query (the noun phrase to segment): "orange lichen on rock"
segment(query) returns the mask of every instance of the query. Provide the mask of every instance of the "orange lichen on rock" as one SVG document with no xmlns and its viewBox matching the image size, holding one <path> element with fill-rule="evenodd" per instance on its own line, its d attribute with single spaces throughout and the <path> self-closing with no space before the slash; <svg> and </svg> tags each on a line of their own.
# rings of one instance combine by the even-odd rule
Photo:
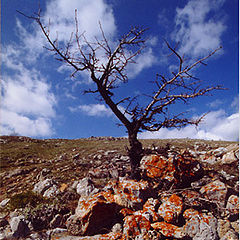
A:
<svg viewBox="0 0 240 240">
<path fill-rule="evenodd" d="M 120 205 L 130 208 L 135 209 L 140 209 L 142 206 L 144 202 L 148 197 L 149 191 L 149 185 L 147 181 L 142 181 L 144 180 L 138 181 L 124 178 L 120 178 L 119 181 L 115 182 L 112 183 L 112 187 L 115 194 L 115 202 L 116 202 Z"/>
<path fill-rule="evenodd" d="M 163 222 L 157 222 L 152 224 L 151 223 L 151 227 L 156 230 L 160 231 L 165 237 L 170 237 L 183 238 L 185 235 L 183 228 L 173 225 L 169 223 Z"/>
<path fill-rule="evenodd" d="M 197 210 L 190 208 L 191 209 L 186 209 L 183 214 L 183 216 L 185 219 L 189 219 L 193 217 L 194 216 L 199 215 L 199 212 Z"/>
<path fill-rule="evenodd" d="M 135 237 L 141 234 L 147 234 L 151 227 L 150 221 L 140 214 L 138 215 L 131 215 L 124 218 L 124 222 L 123 229 L 124 229 L 123 234 L 123 239 L 135 239 Z"/>
<path fill-rule="evenodd" d="M 227 188 L 225 184 L 219 180 L 214 180 L 216 181 L 211 182 L 208 184 L 204 186 L 200 189 L 200 193 L 205 195 L 206 198 L 214 202 L 218 202 L 219 206 L 222 208 L 223 208 L 225 204 L 225 200 L 227 193 Z"/>
<path fill-rule="evenodd" d="M 75 211 L 75 215 L 72 216 L 72 218 L 68 219 L 68 229 L 72 234 L 83 235 L 93 235 L 98 233 L 102 229 L 106 228 L 111 228 L 112 222 L 116 218 L 121 207 L 114 202 L 114 198 L 113 194 L 109 191 L 104 191 L 93 195 L 87 198 L 79 198 L 78 206 Z"/>
<path fill-rule="evenodd" d="M 120 213 L 125 217 L 129 215 L 133 215 L 134 211 L 128 208 L 124 208 L 120 210 Z"/>
<path fill-rule="evenodd" d="M 148 157 L 147 158 L 144 162 L 143 166 L 142 166 L 145 171 L 146 171 L 146 175 L 151 178 L 158 178 L 165 179 L 171 181 L 174 179 L 174 174 L 175 168 L 172 162 L 172 159 L 167 159 L 163 157 L 157 155 L 153 155 Z"/>
<path fill-rule="evenodd" d="M 175 194 L 172 194 L 170 198 L 166 201 L 161 204 L 158 210 L 158 214 L 162 217 L 163 217 L 164 221 L 169 222 L 175 221 L 177 217 L 178 217 L 181 212 L 183 207 L 183 203 L 181 197 Z"/>
<path fill-rule="evenodd" d="M 227 213 L 231 215 L 234 214 L 239 214 L 239 197 L 235 195 L 231 195 L 228 200 L 227 203 L 226 207 Z"/>
<path fill-rule="evenodd" d="M 158 221 L 159 217 L 159 216 L 156 211 L 156 207 L 159 205 L 159 201 L 157 199 L 149 198 L 146 202 L 143 207 L 143 212 L 145 213 L 149 213 L 152 219 L 152 222 L 154 222 Z"/>
</svg>

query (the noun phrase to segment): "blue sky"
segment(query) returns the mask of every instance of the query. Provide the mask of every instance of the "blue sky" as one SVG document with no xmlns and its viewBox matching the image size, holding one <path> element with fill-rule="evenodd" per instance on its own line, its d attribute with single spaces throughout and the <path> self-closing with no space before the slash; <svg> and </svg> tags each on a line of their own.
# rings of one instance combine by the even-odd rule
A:
<svg viewBox="0 0 240 240">
<path fill-rule="evenodd" d="M 155 79 L 156 73 L 169 75 L 175 64 L 169 56 L 163 39 L 167 40 L 174 46 L 178 41 L 178 52 L 185 55 L 187 61 L 196 60 L 208 54 L 221 45 L 224 48 L 207 61 L 208 66 L 201 66 L 194 71 L 195 75 L 203 80 L 203 86 L 212 85 L 222 85 L 229 90 L 213 92 L 213 96 L 205 96 L 194 100 L 187 106 L 174 106 L 170 111 L 189 110 L 188 117 L 196 117 L 208 112 L 208 114 L 198 128 L 188 126 L 180 130 L 172 129 L 161 129 L 155 133 L 143 132 L 139 134 L 139 138 L 192 138 L 234 140 L 238 139 L 239 116 L 238 112 L 239 92 L 239 62 L 238 58 L 239 38 L 239 8 L 237 0 L 180 0 L 150 0 L 146 1 L 132 0 L 110 1 L 98 0 L 45 0 L 40 2 L 44 22 L 50 23 L 50 33 L 53 38 L 58 34 L 59 42 L 66 42 L 75 28 L 74 15 L 78 8 L 78 21 L 80 31 L 85 31 L 87 38 L 91 40 L 95 37 L 100 37 L 99 20 L 110 42 L 116 41 L 132 27 L 137 26 L 150 29 L 145 34 L 147 40 L 145 50 L 136 59 L 136 63 L 128 68 L 129 83 L 124 85 L 120 85 L 116 93 L 120 96 L 132 96 L 151 92 L 153 85 L 148 82 Z M 71 73 L 70 69 L 55 60 L 52 54 L 42 47 L 48 46 L 38 26 L 33 22 L 16 13 L 16 9 L 30 15 L 38 10 L 38 1 L 26 0 L 3 0 L 1 6 L 1 45 L 2 51 L 1 78 L 1 113 L 0 117 L 1 129 L 0 135 L 15 134 L 39 138 L 77 138 L 93 136 L 127 136 L 124 128 L 117 125 L 118 121 L 108 108 L 103 102 L 99 102 L 94 95 L 82 95 L 83 91 L 93 86 L 86 73 L 81 73 L 74 79 L 70 77 Z"/>
</svg>

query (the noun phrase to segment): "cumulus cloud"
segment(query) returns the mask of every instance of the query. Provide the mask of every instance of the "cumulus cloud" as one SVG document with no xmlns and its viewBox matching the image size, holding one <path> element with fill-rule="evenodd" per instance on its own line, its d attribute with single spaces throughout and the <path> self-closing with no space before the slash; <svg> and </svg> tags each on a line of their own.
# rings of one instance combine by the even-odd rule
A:
<svg viewBox="0 0 240 240">
<path fill-rule="evenodd" d="M 90 104 L 88 105 L 80 105 L 77 107 L 69 107 L 69 110 L 72 112 L 80 111 L 89 116 L 100 117 L 108 117 L 113 115 L 113 114 L 109 108 L 108 108 L 103 104 Z"/>
<path fill-rule="evenodd" d="M 55 116 L 55 111 L 56 99 L 54 95 L 51 91 L 51 87 L 41 73 L 34 68 L 28 68 L 23 56 L 24 55 L 28 56 L 29 52 L 25 50 L 24 46 L 20 45 L 18 48 L 14 45 L 8 44 L 2 53 L 2 62 L 5 69 L 8 69 L 1 79 L 2 84 L 1 93 L 1 108 L 0 113 L 1 135 L 7 135 L 14 134 L 25 135 L 34 137 L 39 136 L 49 136 L 53 134 L 52 124 L 51 121 Z"/>
<path fill-rule="evenodd" d="M 215 108 L 216 108 L 220 106 L 223 102 L 222 100 L 218 99 L 217 99 L 213 101 L 208 104 L 210 106 L 208 107 Z"/>
<path fill-rule="evenodd" d="M 222 34 L 226 28 L 225 24 L 223 19 L 217 19 L 216 14 L 225 1 L 222 0 L 190 0 L 184 8 L 176 8 L 176 16 L 175 20 L 176 24 L 176 28 L 172 35 L 172 37 L 175 41 L 180 42 L 180 47 L 179 51 L 181 54 L 185 54 L 192 57 L 200 57 L 207 54 L 211 51 L 217 48 L 221 45 L 221 38 Z"/>
<path fill-rule="evenodd" d="M 47 6 L 46 11 L 43 18 L 46 25 L 50 24 L 49 28 L 51 36 L 54 38 L 58 37 L 58 40 L 68 42 L 72 32 L 75 33 L 75 9 L 77 9 L 78 22 L 79 26 L 79 33 L 85 33 L 86 38 L 90 41 L 94 40 L 94 38 L 100 36 L 101 32 L 99 26 L 99 21 L 101 24 L 104 32 L 107 37 L 112 35 L 115 33 L 116 29 L 115 21 L 112 8 L 111 6 L 107 4 L 102 0 L 94 0 L 90 1 L 86 0 L 74 0 L 70 1 L 60 0 L 54 0 L 49 2 Z"/>
<path fill-rule="evenodd" d="M 193 126 L 187 126 L 179 130 L 177 129 L 169 129 L 163 128 L 156 132 L 144 132 L 139 134 L 139 138 L 147 139 L 154 138 L 159 138 L 163 139 L 172 138 L 190 138 L 195 139 L 218 140 L 222 140 L 237 141 L 239 137 L 239 114 L 237 113 L 232 114 L 228 115 L 224 110 L 220 109 L 220 110 L 211 112 L 206 116 L 201 124 L 197 128 Z"/>
<path fill-rule="evenodd" d="M 143 69 L 151 67 L 151 66 L 157 62 L 157 59 L 153 52 L 152 48 L 150 46 L 149 48 L 145 50 L 142 54 L 139 55 L 134 59 L 135 63 L 129 65 L 127 69 L 128 74 L 129 78 L 132 78 L 137 76 Z"/>
</svg>

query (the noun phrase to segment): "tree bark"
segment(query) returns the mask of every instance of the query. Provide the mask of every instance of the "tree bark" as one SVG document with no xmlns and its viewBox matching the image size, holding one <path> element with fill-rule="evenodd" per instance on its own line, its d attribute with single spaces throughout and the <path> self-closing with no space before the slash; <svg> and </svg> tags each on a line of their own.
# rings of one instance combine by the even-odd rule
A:
<svg viewBox="0 0 240 240">
<path fill-rule="evenodd" d="M 139 166 L 140 168 L 140 162 L 143 156 L 143 148 L 141 143 L 137 138 L 137 132 L 133 132 L 129 131 L 128 134 L 128 138 L 130 146 L 130 147 L 128 150 L 128 154 L 130 158 L 131 168 L 131 178 L 138 180 L 142 179 L 141 178 L 140 171 Z"/>
</svg>

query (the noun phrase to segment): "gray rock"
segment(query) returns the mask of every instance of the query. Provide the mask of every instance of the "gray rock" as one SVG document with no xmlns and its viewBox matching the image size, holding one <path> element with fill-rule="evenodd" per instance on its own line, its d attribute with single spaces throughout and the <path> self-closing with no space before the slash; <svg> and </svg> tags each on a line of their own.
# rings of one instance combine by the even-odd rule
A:
<svg viewBox="0 0 240 240">
<path fill-rule="evenodd" d="M 91 179 L 87 177 L 82 179 L 78 182 L 78 183 L 76 187 L 76 190 L 78 194 L 82 197 L 86 197 L 90 195 L 98 192 L 98 191 L 97 187 L 96 189 Z"/>
<path fill-rule="evenodd" d="M 238 240 L 239 239 L 237 235 L 233 230 L 229 230 L 222 238 L 219 239 L 222 240 Z"/>
<path fill-rule="evenodd" d="M 52 197 L 56 197 L 56 196 L 59 192 L 59 190 L 57 186 L 55 185 L 52 186 L 45 191 L 43 195 L 43 197 L 52 198 Z"/>
<path fill-rule="evenodd" d="M 116 223 L 112 228 L 112 231 L 113 233 L 122 232 L 122 225 L 120 223 Z"/>
<path fill-rule="evenodd" d="M 200 189 L 200 193 L 205 195 L 205 197 L 209 200 L 213 201 L 213 202 L 217 203 L 218 206 L 222 209 L 224 208 L 226 195 L 227 193 L 227 188 L 225 184 L 219 180 L 214 180 L 216 181 L 211 182 L 208 184 L 204 186 Z"/>
<path fill-rule="evenodd" d="M 50 227 L 52 228 L 56 228 L 60 226 L 61 224 L 62 219 L 62 215 L 58 214 L 55 216 L 54 217 L 50 223 Z"/>
<path fill-rule="evenodd" d="M 0 202 L 0 207 L 2 207 L 2 208 L 6 206 L 10 200 L 11 199 L 7 198 L 3 200 Z"/>
<path fill-rule="evenodd" d="M 30 230 L 28 226 L 28 222 L 25 220 L 24 216 L 20 215 L 22 216 L 13 217 L 10 221 L 10 226 L 12 231 L 13 237 L 26 237 L 30 232 Z"/>
<path fill-rule="evenodd" d="M 47 178 L 47 179 L 40 181 L 34 185 L 33 193 L 34 192 L 40 194 L 42 194 L 43 195 L 45 191 L 54 185 L 53 181 L 52 180 Z"/>
<path fill-rule="evenodd" d="M 218 239 L 217 232 L 217 219 L 211 214 L 200 213 L 198 214 L 194 214 L 186 223 L 184 227 L 184 229 L 185 233 L 189 236 L 192 237 L 193 240 L 214 240 Z"/>
</svg>

